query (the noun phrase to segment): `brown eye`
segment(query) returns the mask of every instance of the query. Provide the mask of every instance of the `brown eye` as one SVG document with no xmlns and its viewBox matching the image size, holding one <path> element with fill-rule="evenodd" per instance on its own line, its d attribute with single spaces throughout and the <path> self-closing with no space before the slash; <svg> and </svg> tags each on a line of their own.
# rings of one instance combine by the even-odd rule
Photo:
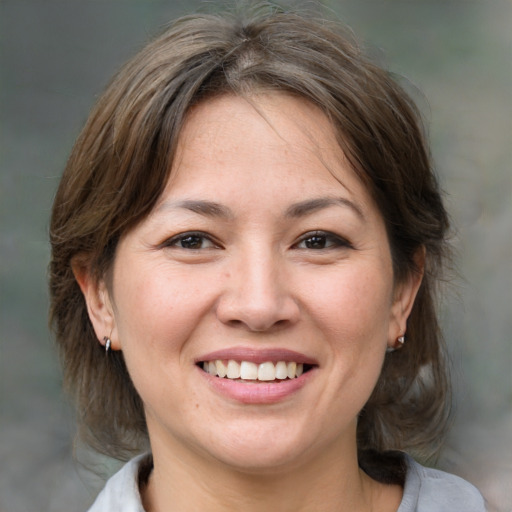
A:
<svg viewBox="0 0 512 512">
<path fill-rule="evenodd" d="M 327 240 L 325 236 L 314 235 L 304 240 L 304 244 L 306 248 L 311 249 L 323 249 L 325 248 L 327 244 Z"/>
<path fill-rule="evenodd" d="M 167 247 L 173 247 L 181 249 L 193 250 L 208 249 L 218 247 L 207 235 L 203 233 L 190 232 L 180 234 L 172 238 L 164 244 Z"/>
<path fill-rule="evenodd" d="M 299 249 L 317 250 L 328 249 L 332 249 L 346 247 L 351 247 L 351 245 L 348 241 L 341 237 L 332 233 L 325 232 L 321 232 L 306 233 L 296 245 L 295 247 Z"/>
<path fill-rule="evenodd" d="M 203 243 L 204 241 L 203 237 L 202 237 L 195 235 L 188 235 L 190 236 L 183 237 L 179 242 L 179 243 L 182 248 L 189 249 L 199 249 L 203 247 Z"/>
</svg>

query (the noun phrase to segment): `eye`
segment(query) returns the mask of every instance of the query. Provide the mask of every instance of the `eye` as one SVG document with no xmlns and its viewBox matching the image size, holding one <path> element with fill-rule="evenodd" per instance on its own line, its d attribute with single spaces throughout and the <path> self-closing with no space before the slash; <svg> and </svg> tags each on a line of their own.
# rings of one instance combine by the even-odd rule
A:
<svg viewBox="0 0 512 512">
<path fill-rule="evenodd" d="M 352 245 L 344 238 L 329 232 L 319 231 L 304 234 L 294 247 L 298 249 L 319 250 L 332 249 L 344 247 L 352 248 Z"/>
<path fill-rule="evenodd" d="M 168 240 L 162 245 L 165 247 L 175 247 L 181 249 L 196 250 L 216 248 L 220 247 L 206 234 L 201 232 L 186 232 L 175 236 Z"/>
</svg>

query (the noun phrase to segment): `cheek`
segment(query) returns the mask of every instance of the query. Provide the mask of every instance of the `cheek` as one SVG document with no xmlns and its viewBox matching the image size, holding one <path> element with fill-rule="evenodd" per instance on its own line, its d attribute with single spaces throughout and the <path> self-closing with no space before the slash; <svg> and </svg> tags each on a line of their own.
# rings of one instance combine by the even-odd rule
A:
<svg viewBox="0 0 512 512">
<path fill-rule="evenodd" d="M 362 341 L 370 342 L 376 338 L 386 339 L 391 306 L 392 288 L 392 280 L 389 273 L 383 272 L 379 265 L 375 268 L 369 267 L 360 268 L 348 267 L 315 280 L 315 287 L 308 296 L 308 303 L 314 311 L 313 315 L 332 335 L 345 343 L 353 343 L 360 347 Z"/>
<path fill-rule="evenodd" d="M 189 343 L 197 333 L 197 324 L 209 308 L 208 301 L 212 292 L 201 285 L 201 279 L 195 279 L 193 273 L 186 278 L 175 275 L 161 265 L 126 265 L 119 265 L 119 271 L 115 274 L 114 289 L 116 326 L 118 337 L 126 364 L 133 383 L 144 403 L 147 412 L 153 406 L 164 403 L 177 409 L 180 405 L 179 394 L 169 394 L 169 388 L 178 389 L 176 382 L 183 373 L 183 368 L 190 365 Z"/>
<path fill-rule="evenodd" d="M 330 354 L 328 365 L 332 374 L 336 376 L 333 392 L 337 396 L 344 396 L 347 403 L 353 401 L 353 410 L 359 410 L 364 404 L 371 393 L 380 374 L 387 344 L 392 292 L 392 280 L 391 273 L 383 272 L 381 265 L 366 265 L 359 268 L 355 266 L 347 267 L 317 283 L 316 292 L 310 296 L 309 303 L 314 310 L 310 317 L 315 319 L 316 327 L 322 330 L 324 341 Z"/>
<path fill-rule="evenodd" d="M 197 323 L 198 319 L 207 307 L 209 292 L 203 284 L 204 280 L 192 273 L 185 278 L 177 272 L 171 272 L 163 265 L 126 265 L 119 265 L 120 271 L 114 275 L 114 293 L 116 308 L 116 321 L 120 343 L 126 357 L 130 357 L 130 352 L 139 353 L 143 350 L 155 355 L 171 350 L 180 350 Z"/>
</svg>

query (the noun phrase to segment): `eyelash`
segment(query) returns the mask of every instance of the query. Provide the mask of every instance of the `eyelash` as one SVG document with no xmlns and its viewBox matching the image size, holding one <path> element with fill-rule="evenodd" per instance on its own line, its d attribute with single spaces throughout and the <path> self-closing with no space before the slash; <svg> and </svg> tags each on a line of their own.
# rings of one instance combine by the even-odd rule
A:
<svg viewBox="0 0 512 512">
<path fill-rule="evenodd" d="M 299 241 L 292 246 L 293 249 L 319 251 L 340 248 L 353 248 L 352 244 L 344 238 L 330 232 L 324 231 L 313 231 L 302 235 Z M 214 241 L 211 236 L 203 232 L 197 231 L 181 233 L 164 242 L 161 246 L 166 248 L 173 247 L 186 250 L 202 250 L 216 248 L 221 248 L 220 244 Z M 198 243 L 200 247 L 185 246 L 189 243 Z M 311 246 L 307 246 L 308 242 L 317 245 L 316 247 Z M 202 247 L 205 242 L 210 246 Z M 305 247 L 300 247 L 301 244 L 306 244 Z"/>
<path fill-rule="evenodd" d="M 352 244 L 348 240 L 333 233 L 324 231 L 315 231 L 304 234 L 298 242 L 294 246 L 295 249 L 306 250 L 312 250 L 316 251 L 321 250 L 326 250 L 340 248 L 353 248 Z M 307 243 L 308 241 L 316 244 L 320 244 L 320 247 L 300 247 L 300 244 Z"/>
<path fill-rule="evenodd" d="M 189 232 L 181 233 L 165 241 L 162 246 L 167 248 L 170 247 L 175 247 L 180 249 L 189 250 L 202 250 L 206 249 L 219 248 L 219 244 L 214 241 L 209 235 L 203 232 L 195 231 L 193 232 Z M 211 246 L 207 247 L 187 247 L 183 246 L 187 239 L 191 241 L 194 239 L 202 245 L 206 242 Z"/>
</svg>

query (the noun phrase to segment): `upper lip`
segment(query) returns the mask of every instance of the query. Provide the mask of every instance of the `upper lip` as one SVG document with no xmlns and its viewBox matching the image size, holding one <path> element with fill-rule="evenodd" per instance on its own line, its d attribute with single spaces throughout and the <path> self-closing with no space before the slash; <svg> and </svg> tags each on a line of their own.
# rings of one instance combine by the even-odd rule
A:
<svg viewBox="0 0 512 512">
<path fill-rule="evenodd" d="M 195 363 L 207 361 L 222 360 L 246 361 L 258 364 L 266 362 L 276 362 L 280 361 L 302 363 L 312 365 L 317 365 L 318 363 L 315 359 L 304 354 L 294 351 L 282 348 L 261 349 L 246 347 L 232 347 L 211 352 L 196 358 Z"/>
</svg>

